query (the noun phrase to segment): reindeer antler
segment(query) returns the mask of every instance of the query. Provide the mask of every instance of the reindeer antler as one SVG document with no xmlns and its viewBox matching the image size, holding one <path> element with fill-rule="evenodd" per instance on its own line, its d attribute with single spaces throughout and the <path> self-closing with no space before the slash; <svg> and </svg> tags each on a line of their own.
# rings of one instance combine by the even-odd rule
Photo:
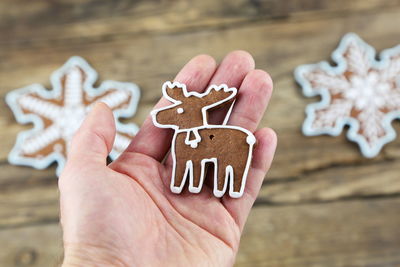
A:
<svg viewBox="0 0 400 267">
<path fill-rule="evenodd" d="M 186 87 L 185 85 L 178 82 L 171 82 L 167 81 L 169 82 L 165 82 L 162 88 L 163 94 L 169 101 L 173 102 L 182 101 L 186 98 L 185 93 L 186 91 L 187 93 Z"/>
<path fill-rule="evenodd" d="M 216 107 L 228 101 L 229 101 L 235 97 L 237 93 L 237 89 L 235 88 L 228 88 L 228 86 L 224 84 L 223 84 L 219 86 L 212 85 L 206 92 L 203 98 L 204 107 L 205 106 L 213 106 L 209 108 L 211 108 Z"/>
</svg>

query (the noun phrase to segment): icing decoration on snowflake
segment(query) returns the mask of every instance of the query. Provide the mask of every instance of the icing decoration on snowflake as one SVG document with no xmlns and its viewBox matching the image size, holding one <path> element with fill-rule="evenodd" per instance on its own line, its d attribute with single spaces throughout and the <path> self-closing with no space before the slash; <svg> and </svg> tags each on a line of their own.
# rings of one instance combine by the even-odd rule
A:
<svg viewBox="0 0 400 267">
<path fill-rule="evenodd" d="M 391 124 L 394 119 L 400 118 L 400 46 L 382 51 L 379 62 L 375 58 L 376 54 L 374 48 L 368 45 L 355 34 L 350 33 L 344 36 L 338 48 L 333 52 L 332 57 L 338 66 L 333 67 L 327 62 L 299 66 L 295 71 L 295 78 L 302 87 L 304 95 L 308 97 L 321 96 L 322 100 L 317 103 L 310 104 L 306 109 L 307 116 L 303 126 L 303 133 L 310 136 L 315 135 L 328 134 L 336 137 L 341 133 L 345 124 L 350 126 L 347 135 L 348 139 L 357 142 L 363 155 L 367 157 L 373 157 L 377 155 L 385 144 L 395 139 L 396 134 Z"/>
<path fill-rule="evenodd" d="M 22 124 L 33 123 L 33 129 L 19 133 L 16 143 L 9 155 L 9 162 L 13 164 L 31 166 L 38 169 L 46 168 L 53 162 L 58 162 L 57 173 L 59 175 L 65 163 L 68 148 L 72 138 L 86 116 L 97 102 L 105 102 L 113 111 L 116 124 L 117 133 L 110 157 L 114 160 L 129 145 L 130 141 L 139 128 L 133 124 L 123 124 L 119 122 L 119 118 L 128 118 L 135 114 L 140 94 L 139 88 L 135 84 L 112 81 L 104 81 L 99 88 L 92 87 L 97 79 L 97 73 L 85 60 L 79 57 L 72 57 L 59 69 L 52 74 L 51 78 L 52 90 L 48 90 L 38 83 L 7 93 L 6 101 L 14 113 L 17 121 Z"/>
</svg>

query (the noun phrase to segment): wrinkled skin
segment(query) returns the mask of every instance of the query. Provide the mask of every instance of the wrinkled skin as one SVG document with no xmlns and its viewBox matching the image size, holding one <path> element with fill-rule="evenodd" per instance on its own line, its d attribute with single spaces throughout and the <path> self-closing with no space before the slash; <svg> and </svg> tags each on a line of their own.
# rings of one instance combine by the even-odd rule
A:
<svg viewBox="0 0 400 267">
<path fill-rule="evenodd" d="M 63 266 L 232 266 L 239 246 L 240 237 L 246 220 L 272 160 L 276 145 L 276 135 L 269 127 L 255 131 L 265 110 L 272 91 L 272 82 L 268 74 L 263 71 L 254 69 L 254 61 L 248 53 L 243 51 L 236 51 L 227 55 L 218 67 L 211 56 L 201 55 L 189 60 L 174 80 L 187 84 L 188 90 L 204 91 L 209 84 L 225 83 L 229 86 L 240 88 L 238 98 L 228 124 L 244 127 L 255 133 L 257 144 L 254 151 L 252 164 L 243 198 L 233 199 L 226 195 L 220 199 L 213 197 L 210 185 L 205 185 L 200 194 L 191 194 L 186 191 L 178 196 L 170 192 L 171 158 L 167 155 L 172 137 L 172 130 L 155 128 L 149 116 L 128 148 L 117 160 L 107 166 L 106 158 L 112 146 L 115 134 L 114 120 L 110 109 L 104 104 L 97 104 L 84 122 L 75 136 L 69 151 L 67 164 L 59 180 L 61 216 L 65 254 Z M 215 123 L 222 121 L 226 111 L 220 110 L 212 112 L 210 120 Z M 162 98 L 156 106 L 158 108 L 170 104 Z"/>
</svg>

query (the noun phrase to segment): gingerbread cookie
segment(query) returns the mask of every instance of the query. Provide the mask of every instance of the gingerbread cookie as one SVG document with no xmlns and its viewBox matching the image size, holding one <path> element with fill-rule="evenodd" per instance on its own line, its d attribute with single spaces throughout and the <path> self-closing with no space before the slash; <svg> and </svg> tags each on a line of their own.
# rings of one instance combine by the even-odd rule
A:
<svg viewBox="0 0 400 267">
<path fill-rule="evenodd" d="M 296 79 L 303 89 L 304 95 L 308 97 L 321 96 L 321 102 L 310 104 L 306 110 L 307 117 L 303 125 L 303 131 L 305 135 L 316 135 L 327 134 L 336 136 L 341 133 L 345 124 L 350 126 L 346 137 L 358 144 L 364 157 L 373 157 L 377 155 L 385 144 L 395 139 L 396 134 L 391 124 L 394 119 L 400 118 L 400 46 L 386 50 L 381 53 L 379 62 L 375 58 L 375 50 L 356 35 L 351 33 L 346 35 L 342 40 L 338 48 L 333 52 L 332 57 L 338 66 L 333 67 L 327 62 L 322 62 L 318 64 L 304 65 L 298 67 L 295 72 Z"/>
<path fill-rule="evenodd" d="M 52 90 L 48 90 L 38 83 L 27 87 L 15 90 L 7 94 L 6 101 L 14 113 L 17 121 L 22 124 L 33 123 L 33 129 L 23 132 L 18 135 L 16 143 L 9 155 L 9 162 L 13 164 L 31 166 L 38 169 L 45 168 L 55 161 L 58 163 L 57 174 L 59 175 L 64 165 L 69 145 L 74 134 L 96 102 L 105 102 L 113 111 L 116 122 L 117 133 L 110 157 L 114 159 L 127 147 L 138 128 L 133 124 L 123 124 L 118 121 L 120 117 L 131 117 L 135 112 L 141 92 L 135 84 L 112 81 L 104 81 L 99 88 L 92 87 L 97 79 L 97 74 L 84 59 L 77 57 L 72 57 L 59 69 L 51 75 Z"/>
<path fill-rule="evenodd" d="M 177 82 L 165 82 L 162 88 L 163 96 L 174 104 L 152 111 L 153 122 L 157 127 L 175 129 L 171 147 L 171 153 L 173 160 L 173 168 L 170 188 L 173 193 L 180 193 L 189 176 L 189 191 L 193 193 L 199 193 L 202 188 L 208 165 L 213 163 L 214 169 L 213 177 L 214 181 L 213 193 L 217 197 L 222 197 L 229 186 L 229 195 L 234 198 L 242 197 L 251 162 L 253 147 L 256 141 L 255 136 L 249 131 L 241 127 L 222 125 L 210 125 L 207 121 L 208 111 L 234 100 L 237 93 L 237 88 L 229 88 L 225 85 L 215 86 L 210 86 L 204 93 L 188 92 L 185 85 Z M 224 122 L 225 125 L 230 112 Z"/>
</svg>

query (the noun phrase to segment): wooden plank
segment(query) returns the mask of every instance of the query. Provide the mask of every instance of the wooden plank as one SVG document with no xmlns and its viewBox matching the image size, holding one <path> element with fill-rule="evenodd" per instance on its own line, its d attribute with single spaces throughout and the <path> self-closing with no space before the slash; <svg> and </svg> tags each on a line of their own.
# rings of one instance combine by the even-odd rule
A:
<svg viewBox="0 0 400 267">
<path fill-rule="evenodd" d="M 398 178 L 399 168 L 399 160 L 390 162 L 362 165 L 358 167 L 337 167 L 316 171 L 292 180 L 284 180 L 270 183 L 267 179 L 262 188 L 257 203 L 270 203 L 276 205 L 280 205 L 324 202 L 350 198 L 365 198 L 398 195 L 400 191 L 400 182 Z M 47 170 L 34 170 L 13 166 L 5 166 L 1 169 L 8 174 L 0 178 L 0 228 L 12 227 L 16 225 L 24 225 L 58 220 L 58 200 L 57 179 L 54 175 L 54 167 Z"/>
<path fill-rule="evenodd" d="M 58 221 L 59 205 L 57 183 L 57 179 L 54 175 L 54 167 L 44 171 L 34 170 L 26 167 L 24 168 L 12 166 L 2 166 L 1 171 L 8 173 L 2 175 L 0 185 L 0 229 L 5 228 L 14 227 L 19 225 L 36 224 L 52 221 Z"/>
<path fill-rule="evenodd" d="M 60 266 L 62 259 L 62 237 L 60 228 L 57 223 L 52 223 L 50 224 L 35 225 L 27 227 L 6 230 L 0 231 L 0 243 L 2 244 L 2 248 L 0 251 L 0 266 L 14 267 L 29 266 L 35 267 L 50 266 Z"/>
<path fill-rule="evenodd" d="M 280 207 L 260 206 L 254 208 L 245 228 L 237 258 L 236 266 L 246 267 L 273 266 L 289 267 L 314 266 L 334 267 L 345 266 L 396 266 L 400 264 L 400 239 L 398 238 L 400 234 L 398 210 L 400 203 L 399 197 L 391 199 L 378 199 L 363 201 L 347 201 L 323 204 L 310 204 Z M 52 266 L 58 264 L 62 254 L 60 229 L 57 223 L 46 224 L 22 227 L 0 231 L 0 243 L 4 245 L 0 251 L 0 266 Z"/>
<path fill-rule="evenodd" d="M 265 266 L 272 267 L 277 266 L 282 267 L 321 266 L 328 267 L 351 266 L 400 266 L 400 238 L 400 217 L 398 211 L 400 198 L 394 199 L 388 199 L 357 201 L 348 201 L 325 204 L 316 204 L 281 207 L 273 207 L 263 206 L 254 208 L 245 228 L 240 247 L 236 266 L 260 267 Z"/>
<path fill-rule="evenodd" d="M 39 170 L 24 166 L 19 166 L 11 165 L 6 162 L 0 163 L 0 167 L 2 171 L 0 177 L 0 192 L 24 189 L 24 188 L 36 186 L 52 186 L 57 184 L 57 179 L 55 173 L 55 163 L 48 168 L 43 170 Z"/>
<path fill-rule="evenodd" d="M 289 180 L 273 181 L 268 180 L 264 183 L 257 201 L 259 203 L 270 203 L 276 205 L 285 205 L 293 203 L 323 202 L 349 198 L 386 196 L 397 195 L 400 191 L 400 182 L 398 178 L 399 168 L 399 160 L 387 162 L 361 165 L 357 167 L 349 166 L 341 166 L 314 171 Z M 2 167 L 2 175 L 0 181 L 0 229 L 20 225 L 27 225 L 50 221 L 56 221 L 58 217 L 58 200 L 57 179 L 54 174 L 54 167 L 46 170 L 33 170 L 29 168 L 7 165 Z"/>
<path fill-rule="evenodd" d="M 47 1 L 7 0 L 0 3 L 0 29 L 4 37 L 0 42 L 16 45 L 54 40 L 62 40 L 74 38 L 102 38 L 117 35 L 127 35 L 160 32 L 178 32 L 215 27 L 229 27 L 257 20 L 267 21 L 276 18 L 288 18 L 313 19 L 317 17 L 341 16 L 351 14 L 355 12 L 374 12 L 400 6 L 400 0 L 355 0 L 350 2 L 345 0 L 335 1 L 323 0 L 319 1 L 309 0 L 300 1 L 296 0 L 281 1 L 267 0 L 203 1 L 171 0 L 154 1 L 94 1 L 90 0 L 74 1 Z M 59 32 L 62 26 L 62 33 Z"/>
<path fill-rule="evenodd" d="M 399 159 L 391 161 L 385 161 L 372 164 L 360 164 L 356 166 L 335 166 L 324 169 L 319 169 L 305 173 L 295 178 L 284 180 L 271 181 L 267 179 L 262 188 L 258 198 L 258 202 L 267 202 L 281 205 L 291 203 L 319 202 L 332 201 L 340 199 L 398 195 L 400 191 L 399 169 L 400 163 Z"/>
<path fill-rule="evenodd" d="M 342 199 L 362 198 L 381 197 L 399 195 L 400 189 L 399 170 L 400 160 L 386 161 L 373 164 L 364 164 L 357 166 L 341 166 L 313 171 L 288 180 L 268 180 L 264 183 L 256 203 L 259 205 L 265 203 L 277 205 L 316 203 L 336 201 Z M 2 169 L 3 173 L 0 179 L 0 229 L 21 225 L 35 224 L 50 221 L 56 221 L 58 217 L 58 198 L 57 179 L 54 174 L 54 167 L 46 170 L 33 170 L 29 168 L 4 165 Z"/>
</svg>

